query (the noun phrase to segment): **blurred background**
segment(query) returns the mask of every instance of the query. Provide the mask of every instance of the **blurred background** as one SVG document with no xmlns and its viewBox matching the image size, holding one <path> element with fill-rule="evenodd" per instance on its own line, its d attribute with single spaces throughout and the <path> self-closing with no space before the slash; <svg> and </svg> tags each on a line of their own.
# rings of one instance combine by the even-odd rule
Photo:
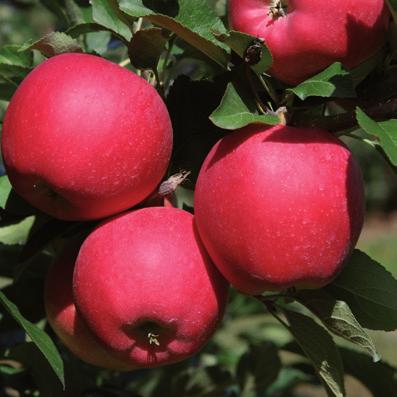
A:
<svg viewBox="0 0 397 397">
<path fill-rule="evenodd" d="M 344 139 L 360 162 L 366 184 L 367 204 L 367 215 L 364 229 L 359 242 L 358 247 L 383 264 L 397 277 L 397 179 L 395 173 L 379 154 L 365 144 L 360 142 Z M 221 352 L 220 359 L 226 365 L 233 363 L 239 358 L 246 348 L 248 341 L 270 339 L 280 343 L 288 341 L 289 336 L 276 324 L 262 314 L 263 308 L 253 300 L 248 300 L 240 295 L 233 298 L 229 308 L 224 326 L 215 336 L 213 346 L 209 346 L 203 358 L 210 363 L 213 358 L 211 351 L 216 345 L 217 353 Z M 35 40 L 52 31 L 63 29 L 62 23 L 50 10 L 52 6 L 51 0 L 41 2 L 33 0 L 0 0 L 0 46 L 12 44 L 21 44 L 30 40 Z M 397 367 L 397 333 L 371 332 L 383 359 L 393 365 Z M 299 386 L 292 395 L 301 397 L 320 396 L 327 396 L 316 386 Z M 349 397 L 366 397 L 371 396 L 355 381 L 350 379 L 348 383 L 349 387 Z M 225 1 L 217 1 L 215 5 L 220 13 L 224 12 Z M 6 101 L 0 101 L 0 118 L 1 120 L 7 105 Z M 122 382 L 121 380 L 111 379 L 111 375 L 103 375 L 103 382 Z M 4 169 L 0 163 L 0 175 L 4 173 Z M 81 0 L 82 5 L 89 2 Z M 377 397 L 394 397 L 392 396 L 373 396 Z"/>
</svg>

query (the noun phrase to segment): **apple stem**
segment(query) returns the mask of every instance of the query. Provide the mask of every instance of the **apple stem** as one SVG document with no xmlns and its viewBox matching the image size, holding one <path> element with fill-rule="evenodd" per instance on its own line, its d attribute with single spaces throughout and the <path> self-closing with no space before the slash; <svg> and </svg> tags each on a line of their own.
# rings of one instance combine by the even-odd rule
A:
<svg viewBox="0 0 397 397">
<path fill-rule="evenodd" d="M 284 0 L 274 0 L 269 8 L 268 16 L 269 16 L 275 19 L 286 16 L 286 12 L 288 7 L 288 1 Z"/>
<path fill-rule="evenodd" d="M 150 332 L 147 335 L 147 336 L 149 340 L 149 344 L 152 345 L 160 346 L 160 343 L 158 339 L 159 338 L 159 334 L 155 334 Z"/>
</svg>

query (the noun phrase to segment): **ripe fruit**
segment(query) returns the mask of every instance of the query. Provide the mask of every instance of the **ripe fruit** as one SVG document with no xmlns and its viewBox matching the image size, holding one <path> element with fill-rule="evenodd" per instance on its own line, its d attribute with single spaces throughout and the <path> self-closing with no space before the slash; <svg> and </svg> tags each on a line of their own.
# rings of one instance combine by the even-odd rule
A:
<svg viewBox="0 0 397 397">
<path fill-rule="evenodd" d="M 347 148 L 330 133 L 319 130 L 278 126 L 266 129 L 262 126 L 250 126 L 225 137 L 215 145 L 205 160 L 198 178 L 195 195 L 195 217 L 200 235 L 212 259 L 227 279 L 242 292 L 249 294 L 259 294 L 266 290 L 281 290 L 289 287 L 318 288 L 330 282 L 342 268 L 344 261 L 355 245 L 362 227 L 364 199 L 362 178 L 358 165 Z"/>
<path fill-rule="evenodd" d="M 123 370 L 132 369 L 112 355 L 96 338 L 94 334 L 90 331 L 85 322 L 77 312 L 73 300 L 72 286 L 74 265 L 77 257 L 79 245 L 68 245 L 64 251 L 50 269 L 46 278 L 45 291 L 45 307 L 48 320 L 54 331 L 65 345 L 78 357 L 84 361 L 101 367 L 119 370 Z"/>
<path fill-rule="evenodd" d="M 11 101 L 4 120 L 2 143 L 2 149 L 8 175 L 15 190 L 28 201 L 41 210 L 57 218 L 68 220 L 77 220 L 101 218 L 125 210 L 141 201 L 152 192 L 166 171 L 172 148 L 172 127 L 166 107 L 157 92 L 143 79 L 123 68 L 99 57 L 83 54 L 62 54 L 49 59 L 33 70 L 21 84 Z"/>
<path fill-rule="evenodd" d="M 212 264 L 203 248 L 195 229 L 192 215 L 177 208 L 151 207 L 127 213 L 105 222 L 90 234 L 81 247 L 74 275 L 74 298 L 79 312 L 102 343 L 128 365 L 140 367 L 153 367 L 183 360 L 198 351 L 212 334 L 221 318 L 227 298 L 227 283 Z"/>
<path fill-rule="evenodd" d="M 232 29 L 244 32 L 264 39 L 273 56 L 273 65 L 269 72 L 273 76 L 288 84 L 296 84 L 319 72 L 334 62 L 340 61 L 348 68 L 353 68 L 375 53 L 383 45 L 390 16 L 384 0 L 266 0 L 229 0 L 229 21 Z"/>
</svg>

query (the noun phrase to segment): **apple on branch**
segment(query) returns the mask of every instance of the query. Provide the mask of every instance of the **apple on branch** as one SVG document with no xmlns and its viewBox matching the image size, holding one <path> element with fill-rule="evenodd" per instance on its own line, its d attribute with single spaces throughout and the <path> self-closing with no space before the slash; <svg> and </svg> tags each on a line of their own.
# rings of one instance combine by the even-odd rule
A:
<svg viewBox="0 0 397 397">
<path fill-rule="evenodd" d="M 288 84 L 295 85 L 321 71 L 334 62 L 341 61 L 346 68 L 353 68 L 376 53 L 384 43 L 390 15 L 384 0 L 229 0 L 228 4 L 229 16 L 229 21 L 231 29 L 247 33 L 265 40 L 273 56 L 273 64 L 269 72 L 274 77 Z"/>
<path fill-rule="evenodd" d="M 203 247 L 190 213 L 176 208 L 166 207 L 149 207 L 120 215 L 105 222 L 92 232 L 84 242 L 77 258 L 73 281 L 74 301 L 79 313 L 106 350 L 111 350 L 123 363 L 137 367 L 155 367 L 180 361 L 189 357 L 203 347 L 215 330 L 222 317 L 228 296 L 228 284 L 212 263 Z"/>
<path fill-rule="evenodd" d="M 219 141 L 208 155 L 200 171 L 195 192 L 195 218 L 201 238 L 212 259 L 229 282 L 242 292 L 253 295 L 272 290 L 283 290 L 291 287 L 302 288 L 319 288 L 332 281 L 341 270 L 346 260 L 356 244 L 362 228 L 364 209 L 364 188 L 361 174 L 358 164 L 344 144 L 327 131 L 289 127 L 280 125 L 269 128 L 259 125 L 252 125 L 232 133 Z"/>
<path fill-rule="evenodd" d="M 143 201 L 157 186 L 167 169 L 172 149 L 172 126 L 166 106 L 156 90 L 142 78 L 128 70 L 99 57 L 85 54 L 70 53 L 56 56 L 47 60 L 34 69 L 22 82 L 11 100 L 5 116 L 2 135 L 2 150 L 8 176 L 16 192 L 37 208 L 57 218 L 68 220 L 84 220 L 102 218 L 127 209 Z"/>
</svg>

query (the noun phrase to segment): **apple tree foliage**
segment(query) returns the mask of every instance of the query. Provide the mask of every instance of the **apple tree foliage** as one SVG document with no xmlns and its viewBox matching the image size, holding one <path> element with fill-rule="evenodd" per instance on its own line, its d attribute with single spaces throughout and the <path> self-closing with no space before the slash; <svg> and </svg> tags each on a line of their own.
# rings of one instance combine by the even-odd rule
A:
<svg viewBox="0 0 397 397">
<path fill-rule="evenodd" d="M 0 394 L 26 396 L 180 396 L 210 397 L 223 396 L 261 397 L 292 396 L 296 384 L 322 384 L 329 396 L 345 396 L 344 374 L 354 376 L 375 396 L 395 396 L 397 388 L 397 369 L 383 361 L 371 336 L 371 330 L 392 331 L 397 329 L 397 281 L 386 269 L 363 252 L 356 250 L 343 271 L 333 283 L 320 290 L 291 290 L 249 298 L 233 292 L 223 324 L 201 354 L 182 363 L 159 369 L 120 373 L 95 368 L 76 359 L 62 346 L 46 323 L 43 306 L 43 279 L 61 241 L 94 227 L 96 222 L 67 222 L 53 219 L 31 207 L 14 193 L 7 178 L 4 174 L 0 179 L 0 302 L 2 306 L 0 325 Z M 256 45 L 256 59 L 248 63 L 246 53 L 254 37 L 227 29 L 226 0 L 95 0 L 39 0 L 53 14 L 56 30 L 25 43 L 0 47 L 0 99 L 3 110 L 21 80 L 43 59 L 65 52 L 85 52 L 102 56 L 139 73 L 156 87 L 165 100 L 173 121 L 175 144 L 169 176 L 183 169 L 191 171 L 190 177 L 176 192 L 178 206 L 191 212 L 194 185 L 201 163 L 213 144 L 230 131 L 254 123 L 274 125 L 286 121 L 291 125 L 323 127 L 342 138 L 348 137 L 377 151 L 395 171 L 397 166 L 397 26 L 392 24 L 387 44 L 382 50 L 353 70 L 347 71 L 339 62 L 294 87 L 285 86 L 271 78 L 266 72 L 272 63 L 272 56 L 265 44 Z M 397 24 L 397 2 L 391 0 L 387 3 Z"/>
</svg>

